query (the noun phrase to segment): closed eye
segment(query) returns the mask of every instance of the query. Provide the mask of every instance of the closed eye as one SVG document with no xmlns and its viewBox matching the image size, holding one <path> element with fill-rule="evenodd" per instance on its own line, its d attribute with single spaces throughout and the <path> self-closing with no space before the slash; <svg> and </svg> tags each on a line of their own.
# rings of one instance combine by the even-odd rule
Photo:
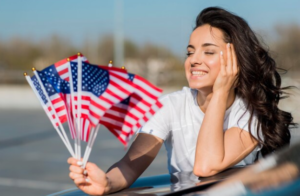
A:
<svg viewBox="0 0 300 196">
<path fill-rule="evenodd" d="M 194 53 L 190 52 L 187 52 L 186 55 L 189 56 Z"/>
</svg>

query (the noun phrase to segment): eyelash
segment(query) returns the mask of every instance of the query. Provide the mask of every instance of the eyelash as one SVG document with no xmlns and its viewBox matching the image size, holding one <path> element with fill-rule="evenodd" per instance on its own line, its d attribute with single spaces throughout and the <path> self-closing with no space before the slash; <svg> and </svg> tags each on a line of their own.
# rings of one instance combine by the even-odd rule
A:
<svg viewBox="0 0 300 196">
<path fill-rule="evenodd" d="M 204 52 L 204 54 L 209 55 L 214 55 L 216 53 L 212 52 Z M 194 53 L 190 52 L 187 52 L 186 55 L 189 56 Z"/>
<path fill-rule="evenodd" d="M 194 53 L 188 52 L 187 51 L 186 55 L 189 56 Z"/>
</svg>

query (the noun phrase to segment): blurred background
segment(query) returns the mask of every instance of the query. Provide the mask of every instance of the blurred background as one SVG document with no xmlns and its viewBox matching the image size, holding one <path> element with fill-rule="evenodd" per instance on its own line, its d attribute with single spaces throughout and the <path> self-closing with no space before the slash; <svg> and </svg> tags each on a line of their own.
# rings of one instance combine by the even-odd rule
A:
<svg viewBox="0 0 300 196">
<path fill-rule="evenodd" d="M 78 52 L 82 52 L 91 63 L 105 65 L 112 59 L 117 67 L 125 66 L 128 71 L 143 76 L 151 82 L 164 89 L 164 93 L 175 91 L 187 85 L 184 74 L 183 63 L 186 57 L 186 48 L 196 17 L 202 9 L 211 6 L 220 6 L 244 18 L 254 30 L 276 60 L 279 67 L 284 68 L 288 72 L 281 72 L 283 86 L 291 85 L 297 87 L 289 91 L 290 97 L 280 102 L 280 108 L 293 113 L 295 122 L 300 122 L 300 106 L 299 99 L 300 78 L 300 21 L 299 12 L 300 2 L 296 0 L 285 1 L 273 0 L 244 2 L 240 1 L 194 0 L 166 0 L 162 1 L 156 0 L 116 0 L 88 1 L 70 0 L 18 1 L 0 0 L 0 135 L 0 195 L 17 195 L 21 192 L 25 195 L 44 195 L 68 188 L 74 187 L 68 176 L 68 166 L 66 162 L 69 155 L 43 111 L 39 103 L 23 76 L 23 72 L 30 72 L 32 66 L 41 69 Z M 120 159 L 127 152 L 113 135 L 103 128 L 98 135 L 97 141 L 91 155 L 90 160 L 100 165 L 103 170 L 107 170 L 111 164 Z M 146 176 L 167 173 L 166 155 L 163 148 L 151 167 L 142 175 Z M 298 129 L 293 131 L 292 143 L 299 135 Z"/>
</svg>

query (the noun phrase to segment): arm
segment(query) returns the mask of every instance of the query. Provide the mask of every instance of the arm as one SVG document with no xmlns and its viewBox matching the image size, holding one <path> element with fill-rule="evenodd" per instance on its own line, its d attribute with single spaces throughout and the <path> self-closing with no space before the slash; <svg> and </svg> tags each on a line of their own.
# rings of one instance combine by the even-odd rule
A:
<svg viewBox="0 0 300 196">
<path fill-rule="evenodd" d="M 116 163 L 105 173 L 93 163 L 88 163 L 86 166 L 87 175 L 86 176 L 83 174 L 84 170 L 77 165 L 77 160 L 73 158 L 68 158 L 68 163 L 71 164 L 70 169 L 70 177 L 78 187 L 78 188 L 87 193 L 93 195 L 101 195 L 110 193 L 118 191 L 130 186 L 144 171 L 150 164 L 154 159 L 162 146 L 163 140 L 155 136 L 142 133 L 137 135 L 135 140 L 126 154 L 120 161 Z"/>
<path fill-rule="evenodd" d="M 198 136 L 195 159 L 194 170 L 195 175 L 204 177 L 213 175 L 239 162 L 251 152 L 257 146 L 257 141 L 247 132 L 237 127 L 233 127 L 223 132 L 223 125 L 226 108 L 228 104 L 228 100 L 234 93 L 233 85 L 238 71 L 234 49 L 232 45 L 230 47 L 226 46 L 227 54 L 227 64 L 224 63 L 223 54 L 220 55 L 221 63 L 220 71 L 213 87 L 213 94 L 206 110 L 204 119 Z"/>
</svg>

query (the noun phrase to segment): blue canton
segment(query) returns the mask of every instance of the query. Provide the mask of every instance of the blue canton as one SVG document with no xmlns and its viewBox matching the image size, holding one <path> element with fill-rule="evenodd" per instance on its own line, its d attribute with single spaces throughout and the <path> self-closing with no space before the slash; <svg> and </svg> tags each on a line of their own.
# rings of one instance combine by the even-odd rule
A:
<svg viewBox="0 0 300 196">
<path fill-rule="evenodd" d="M 42 83 L 43 83 L 43 85 L 49 97 L 50 97 L 58 92 L 56 92 L 56 91 L 48 80 L 47 76 L 42 72 L 41 71 L 37 71 L 38 74 Z"/>
<path fill-rule="evenodd" d="M 48 102 L 46 97 L 45 94 L 44 94 L 42 89 L 35 75 L 31 77 L 32 82 L 36 89 L 41 99 L 46 106 L 47 103 Z"/>
<path fill-rule="evenodd" d="M 109 83 L 109 73 L 108 71 L 97 66 L 82 62 L 82 91 L 90 92 L 94 94 L 95 96 L 100 97 L 106 90 Z M 77 67 L 78 63 L 75 62 L 71 62 L 71 68 L 73 84 L 74 88 L 74 92 L 77 92 L 77 88 L 78 84 L 77 77 L 78 68 Z"/>
<path fill-rule="evenodd" d="M 54 65 L 52 65 L 48 67 L 41 71 L 47 79 L 49 83 L 50 83 L 57 93 L 71 94 L 70 93 L 70 86 L 69 82 L 62 79 L 60 77 Z"/>
</svg>

